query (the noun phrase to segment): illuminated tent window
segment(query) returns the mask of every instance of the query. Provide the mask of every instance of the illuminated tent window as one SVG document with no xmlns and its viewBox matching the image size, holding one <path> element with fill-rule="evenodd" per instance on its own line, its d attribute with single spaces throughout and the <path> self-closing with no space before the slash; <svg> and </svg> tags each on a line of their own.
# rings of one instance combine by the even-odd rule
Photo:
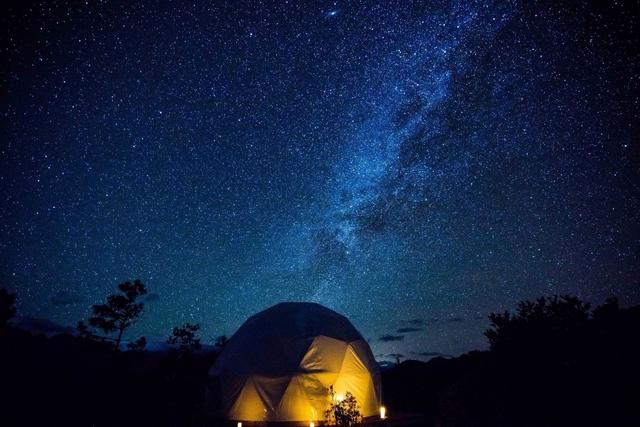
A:
<svg viewBox="0 0 640 427">
<path fill-rule="evenodd" d="M 363 417 L 378 416 L 381 400 L 381 386 L 379 370 L 368 344 L 345 317 L 320 305 L 312 303 L 282 303 L 250 317 L 233 336 L 209 373 L 211 384 L 215 384 L 221 401 L 221 415 L 229 420 L 246 421 L 291 421 L 311 423 L 322 420 L 330 402 L 327 388 L 332 385 L 337 394 L 345 395 L 348 390 L 356 397 Z"/>
</svg>

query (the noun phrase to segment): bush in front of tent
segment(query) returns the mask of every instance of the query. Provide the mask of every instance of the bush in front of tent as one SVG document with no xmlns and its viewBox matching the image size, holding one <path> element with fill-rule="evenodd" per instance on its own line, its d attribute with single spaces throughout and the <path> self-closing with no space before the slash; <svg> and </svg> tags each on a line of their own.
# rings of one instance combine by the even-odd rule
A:
<svg viewBox="0 0 640 427">
<path fill-rule="evenodd" d="M 348 427 L 360 424 L 362 418 L 357 400 L 355 396 L 351 392 L 347 391 L 344 397 L 336 393 L 332 385 L 328 388 L 328 393 L 330 397 L 330 406 L 325 412 L 325 420 L 327 424 L 343 427 Z"/>
</svg>

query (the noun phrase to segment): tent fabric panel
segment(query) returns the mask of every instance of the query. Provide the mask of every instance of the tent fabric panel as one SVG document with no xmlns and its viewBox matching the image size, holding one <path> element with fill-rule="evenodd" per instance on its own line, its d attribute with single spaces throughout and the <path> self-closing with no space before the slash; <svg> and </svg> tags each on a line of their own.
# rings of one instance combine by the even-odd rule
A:
<svg viewBox="0 0 640 427">
<path fill-rule="evenodd" d="M 377 362 L 374 357 L 368 344 L 365 340 L 361 339 L 349 343 L 358 356 L 360 360 L 366 367 L 369 372 L 374 373 L 379 373 L 379 368 Z"/>
<path fill-rule="evenodd" d="M 348 346 L 343 364 L 334 387 L 337 393 L 344 395 L 349 391 L 356 398 L 363 416 L 368 416 L 375 415 L 378 410 L 378 404 L 372 384 L 371 375 L 366 367 L 359 358 L 352 346 Z"/>
<path fill-rule="evenodd" d="M 372 379 L 373 388 L 375 392 L 377 406 L 381 405 L 383 400 L 382 387 L 382 382 L 379 367 L 367 342 L 363 340 L 357 340 L 350 343 L 367 369 Z"/>
<path fill-rule="evenodd" d="M 303 379 L 299 376 L 294 376 L 291 380 L 280 402 L 278 407 L 276 420 L 281 421 L 315 421 L 317 413 L 315 409 L 311 404 L 310 396 L 314 391 L 306 388 Z"/>
<path fill-rule="evenodd" d="M 236 374 L 253 375 L 258 374 L 268 376 L 281 376 L 298 369 L 299 363 L 306 353 L 314 338 L 292 340 L 278 335 L 266 336 L 257 341 L 253 341 L 253 337 L 249 334 L 233 341 L 228 344 L 210 371 L 210 375 L 224 375 L 227 371 Z"/>
<path fill-rule="evenodd" d="M 240 393 L 231 407 L 228 414 L 230 419 L 239 420 L 252 420 L 261 421 L 265 419 L 268 412 L 265 403 L 262 399 L 256 388 L 252 378 L 249 378 L 246 382 Z"/>
<path fill-rule="evenodd" d="M 303 386 L 306 391 L 306 397 L 312 409 L 313 414 L 317 416 L 316 420 L 320 420 L 324 419 L 324 412 L 329 408 L 330 398 L 328 392 L 328 388 L 335 383 L 338 377 L 338 374 L 333 372 L 328 372 L 324 373 L 318 373 L 299 375 L 299 382 L 302 382 Z"/>
<path fill-rule="evenodd" d="M 317 303 L 280 303 L 249 318 L 241 328 L 239 332 L 245 325 L 253 330 L 262 328 L 267 319 L 272 330 L 285 336 L 290 336 L 294 334 L 298 337 L 311 337 L 319 335 L 323 335 L 347 342 L 360 339 L 361 335 L 345 317 Z"/>
<path fill-rule="evenodd" d="M 301 372 L 339 372 L 347 349 L 347 343 L 325 336 L 316 336 L 313 340 L 302 360 L 299 365 Z"/>
<path fill-rule="evenodd" d="M 219 381 L 219 387 L 222 392 L 220 396 L 220 403 L 224 411 L 229 412 L 237 401 L 244 389 L 247 378 L 240 376 L 236 377 L 226 376 L 218 377 Z"/>
<path fill-rule="evenodd" d="M 281 401 L 277 413 L 277 417 L 272 421 L 301 421 L 306 422 L 323 420 L 325 411 L 328 409 L 330 401 L 327 388 L 334 383 L 337 378 L 337 374 L 331 373 L 313 373 L 311 374 L 303 374 L 293 377 Z"/>
<path fill-rule="evenodd" d="M 277 409 L 282 398 L 291 380 L 291 376 L 277 377 L 273 378 L 261 376 L 255 376 L 253 380 L 256 390 L 264 403 L 267 411 L 267 419 L 277 413 Z"/>
</svg>

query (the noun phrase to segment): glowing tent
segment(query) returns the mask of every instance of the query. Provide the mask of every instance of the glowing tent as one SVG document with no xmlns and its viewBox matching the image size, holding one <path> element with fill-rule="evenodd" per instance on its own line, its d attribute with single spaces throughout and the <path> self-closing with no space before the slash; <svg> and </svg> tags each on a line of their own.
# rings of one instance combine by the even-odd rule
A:
<svg viewBox="0 0 640 427">
<path fill-rule="evenodd" d="M 357 398 L 363 418 L 378 414 L 381 397 L 381 386 L 379 370 L 368 344 L 345 317 L 316 303 L 281 303 L 249 318 L 232 337 L 209 372 L 210 384 L 219 398 L 217 406 L 222 417 L 236 421 L 293 422 L 307 423 L 324 419 L 324 413 L 331 402 L 326 388 L 333 386 L 338 396 L 351 392 Z"/>
</svg>

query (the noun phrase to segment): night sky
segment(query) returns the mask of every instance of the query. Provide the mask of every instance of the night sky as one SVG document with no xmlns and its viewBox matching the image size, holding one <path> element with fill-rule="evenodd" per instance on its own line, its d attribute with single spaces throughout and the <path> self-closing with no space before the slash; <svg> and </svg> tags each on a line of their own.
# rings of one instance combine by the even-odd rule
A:
<svg viewBox="0 0 640 427">
<path fill-rule="evenodd" d="M 144 316 L 127 337 L 146 335 L 149 340 L 165 340 L 173 327 L 188 321 L 201 323 L 204 342 L 235 331 L 249 315 L 282 301 L 316 301 L 346 315 L 370 342 L 378 359 L 393 359 L 392 353 L 425 360 L 436 354 L 455 355 L 484 346 L 488 312 L 513 308 L 522 299 L 568 292 L 596 304 L 615 294 L 623 305 L 640 303 L 639 5 L 613 2 L 603 7 L 556 5 L 563 2 L 371 2 L 229 1 L 188 5 L 184 2 L 18 2 L 2 11 L 2 85 L 0 159 L 0 285 L 18 293 L 18 314 L 71 325 L 89 316 L 91 304 L 103 301 L 123 281 L 139 278 L 150 288 Z"/>
</svg>

